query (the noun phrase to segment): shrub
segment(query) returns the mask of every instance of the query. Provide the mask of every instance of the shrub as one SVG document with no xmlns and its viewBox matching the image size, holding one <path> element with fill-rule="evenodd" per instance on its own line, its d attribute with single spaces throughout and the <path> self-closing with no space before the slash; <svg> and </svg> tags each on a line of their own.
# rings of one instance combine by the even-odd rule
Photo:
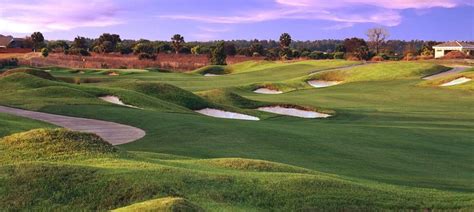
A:
<svg viewBox="0 0 474 212">
<path fill-rule="evenodd" d="M 225 50 L 225 43 L 223 42 L 219 42 L 215 48 L 211 50 L 211 56 L 210 61 L 212 65 L 226 65 L 226 60 L 227 56 Z"/>
<path fill-rule="evenodd" d="M 18 66 L 18 62 L 19 62 L 17 58 L 11 58 L 9 59 L 0 59 L 0 68 L 3 68 L 9 66 Z"/>
<path fill-rule="evenodd" d="M 151 43 L 147 42 L 143 42 L 145 43 L 139 43 L 133 47 L 133 51 L 136 55 L 137 54 L 145 53 L 150 55 L 155 53 L 156 51 L 154 47 Z"/>
<path fill-rule="evenodd" d="M 384 61 L 384 58 L 381 56 L 373 56 L 375 57 L 371 58 L 371 61 L 377 62 L 382 61 Z"/>
<path fill-rule="evenodd" d="M 332 58 L 337 59 L 344 59 L 344 54 L 346 53 L 342 52 L 335 52 L 334 55 L 334 57 Z"/>
<path fill-rule="evenodd" d="M 41 49 L 41 55 L 44 57 L 48 57 L 49 53 L 49 52 L 48 48 L 45 48 Z"/>
<path fill-rule="evenodd" d="M 445 59 L 465 59 L 469 57 L 464 53 L 460 51 L 452 51 L 448 53 L 442 58 Z"/>
<path fill-rule="evenodd" d="M 156 57 L 158 57 L 154 54 L 145 53 L 141 53 L 138 55 L 138 59 L 141 60 L 156 60 Z"/>
<path fill-rule="evenodd" d="M 322 52 L 318 51 L 316 51 L 312 52 L 309 56 L 309 58 L 317 60 L 320 59 L 326 59 L 326 55 Z"/>
<path fill-rule="evenodd" d="M 86 49 L 80 48 L 72 48 L 68 50 L 68 54 L 75 55 L 87 56 L 91 56 L 91 55 Z"/>
<path fill-rule="evenodd" d="M 309 51 L 304 51 L 301 53 L 301 57 L 310 57 L 308 56 L 312 53 Z"/>
</svg>

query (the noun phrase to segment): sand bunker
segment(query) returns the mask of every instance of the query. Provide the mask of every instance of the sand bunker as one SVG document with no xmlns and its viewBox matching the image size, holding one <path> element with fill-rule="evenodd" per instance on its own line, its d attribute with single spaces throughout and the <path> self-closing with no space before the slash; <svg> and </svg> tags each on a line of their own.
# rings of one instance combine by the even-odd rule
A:
<svg viewBox="0 0 474 212">
<path fill-rule="evenodd" d="M 281 94 L 284 92 L 277 90 L 276 90 L 265 88 L 260 88 L 253 91 L 253 92 L 261 94 Z"/>
<path fill-rule="evenodd" d="M 120 74 L 116 72 L 112 72 L 107 75 L 109 76 L 119 76 Z"/>
<path fill-rule="evenodd" d="M 128 105 L 122 102 L 118 97 L 109 95 L 108 96 L 98 97 L 102 100 L 113 104 L 120 105 L 128 107 L 140 109 L 138 107 L 130 105 Z"/>
<path fill-rule="evenodd" d="M 463 77 L 456 79 L 449 82 L 443 84 L 439 86 L 441 86 L 445 87 L 446 86 L 452 86 L 461 84 L 471 81 L 472 79 L 464 77 Z"/>
<path fill-rule="evenodd" d="M 327 118 L 331 116 L 332 115 L 317 112 L 304 110 L 293 108 L 289 108 L 278 106 L 273 106 L 271 107 L 262 107 L 258 108 L 258 110 L 266 112 L 278 114 L 283 115 L 298 117 L 305 118 Z"/>
<path fill-rule="evenodd" d="M 216 109 L 206 108 L 204 109 L 203 109 L 195 111 L 195 112 L 208 116 L 219 118 L 234 119 L 245 120 L 249 120 L 256 121 L 261 120 L 257 117 L 231 112 L 224 111 Z"/>
<path fill-rule="evenodd" d="M 339 81 L 329 81 L 315 80 L 311 80 L 313 81 L 308 81 L 308 84 L 316 88 L 330 87 L 331 86 L 337 85 L 343 82 Z"/>
<path fill-rule="evenodd" d="M 213 77 L 220 76 L 220 75 L 208 73 L 204 74 L 205 77 Z"/>
</svg>

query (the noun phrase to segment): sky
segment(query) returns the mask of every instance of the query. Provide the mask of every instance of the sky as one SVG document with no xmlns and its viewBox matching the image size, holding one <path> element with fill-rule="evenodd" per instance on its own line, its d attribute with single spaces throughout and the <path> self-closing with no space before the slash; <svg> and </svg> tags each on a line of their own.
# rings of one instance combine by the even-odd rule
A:
<svg viewBox="0 0 474 212">
<path fill-rule="evenodd" d="M 474 0 L 87 0 L 83 1 L 69 0 L 0 0 L 0 34 L 23 37 L 37 31 L 42 32 L 48 40 L 66 39 L 71 41 L 76 35 L 94 38 L 103 33 L 113 33 L 121 35 L 122 39 L 132 39 L 169 40 L 173 34 L 179 33 L 188 41 L 228 40 L 237 39 L 278 39 L 282 32 L 291 33 L 293 40 L 342 39 L 350 37 L 366 38 L 365 32 L 371 27 L 385 27 L 390 33 L 390 39 L 410 40 L 415 39 L 444 41 L 457 40 L 474 41 Z"/>
</svg>

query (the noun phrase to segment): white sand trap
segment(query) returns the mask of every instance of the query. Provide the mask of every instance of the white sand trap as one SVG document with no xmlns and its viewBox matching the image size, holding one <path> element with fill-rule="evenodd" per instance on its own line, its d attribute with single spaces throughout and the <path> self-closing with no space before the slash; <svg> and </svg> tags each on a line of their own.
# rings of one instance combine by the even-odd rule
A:
<svg viewBox="0 0 474 212">
<path fill-rule="evenodd" d="M 327 118 L 331 116 L 332 115 L 311 111 L 301 110 L 299 109 L 282 107 L 280 106 L 273 106 L 271 107 L 262 107 L 258 108 L 258 110 L 266 112 L 278 114 L 283 115 L 298 117 L 305 118 Z"/>
<path fill-rule="evenodd" d="M 220 76 L 220 75 L 208 73 L 204 74 L 205 77 L 213 77 Z"/>
<path fill-rule="evenodd" d="M 119 76 L 120 74 L 116 72 L 112 72 L 107 75 L 109 76 Z"/>
<path fill-rule="evenodd" d="M 339 81 L 329 81 L 315 80 L 311 80 L 313 81 L 308 81 L 308 84 L 316 88 L 330 87 L 331 86 L 337 85 L 343 82 Z"/>
<path fill-rule="evenodd" d="M 449 82 L 443 84 L 439 86 L 441 86 L 445 87 L 446 86 L 452 86 L 461 84 L 471 81 L 472 79 L 464 77 L 463 77 L 456 79 Z"/>
<path fill-rule="evenodd" d="M 282 94 L 283 92 L 278 90 L 274 90 L 266 88 L 260 88 L 253 91 L 253 92 L 261 94 Z"/>
<path fill-rule="evenodd" d="M 100 97 L 98 97 L 102 100 L 113 104 L 120 105 L 128 107 L 140 109 L 138 107 L 130 105 L 128 105 L 122 102 L 118 97 L 109 95 L 108 96 Z"/>
<path fill-rule="evenodd" d="M 248 120 L 256 121 L 261 120 L 257 117 L 231 112 L 224 111 L 216 109 L 206 108 L 204 109 L 203 109 L 195 111 L 195 112 L 208 116 L 219 118 L 231 119 Z"/>
</svg>

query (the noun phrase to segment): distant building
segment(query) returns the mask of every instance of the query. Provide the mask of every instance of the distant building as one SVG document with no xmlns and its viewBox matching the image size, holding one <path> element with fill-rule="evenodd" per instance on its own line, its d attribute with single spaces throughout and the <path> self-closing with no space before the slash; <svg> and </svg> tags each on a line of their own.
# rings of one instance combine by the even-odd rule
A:
<svg viewBox="0 0 474 212">
<path fill-rule="evenodd" d="M 15 38 L 12 36 L 5 36 L 0 34 L 0 49 L 3 48 L 31 48 L 31 42 L 26 42 L 28 41 L 24 38 Z"/>
<path fill-rule="evenodd" d="M 448 42 L 433 46 L 433 48 L 435 52 L 435 58 L 439 58 L 443 57 L 448 53 L 452 51 L 459 51 L 464 53 L 467 55 L 471 55 L 472 51 L 474 51 L 474 45 L 472 44 L 461 42 L 455 41 L 451 41 L 453 42 Z"/>
<path fill-rule="evenodd" d="M 13 38 L 12 36 L 6 36 L 0 35 L 0 48 L 7 48 L 8 45 Z"/>
<path fill-rule="evenodd" d="M 25 48 L 25 39 L 21 38 L 13 38 L 9 43 L 7 46 L 9 48 Z"/>
</svg>

